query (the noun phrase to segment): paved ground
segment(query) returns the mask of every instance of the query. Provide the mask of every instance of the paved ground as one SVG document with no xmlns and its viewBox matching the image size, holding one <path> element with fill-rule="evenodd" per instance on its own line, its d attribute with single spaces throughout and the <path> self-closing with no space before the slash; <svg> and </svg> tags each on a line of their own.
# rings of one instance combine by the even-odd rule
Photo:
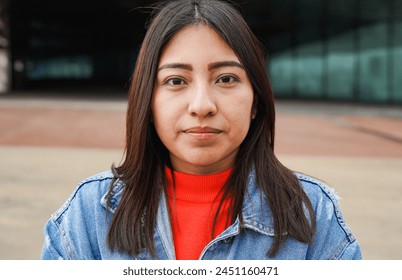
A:
<svg viewBox="0 0 402 280">
<path fill-rule="evenodd" d="M 112 163 L 119 163 L 122 157 L 124 137 L 125 99 L 121 94 L 113 98 L 98 98 L 86 95 L 67 98 L 63 95 L 39 94 L 34 95 L 20 94 L 0 96 L 0 259 L 38 259 L 43 240 L 42 229 L 45 222 L 74 189 L 77 183 L 85 177 L 109 168 Z M 365 259 L 402 259 L 402 107 L 384 107 L 278 101 L 277 132 L 276 152 L 281 160 L 291 168 L 320 178 L 332 186 L 342 198 L 341 207 L 347 221 L 361 244 Z"/>
</svg>

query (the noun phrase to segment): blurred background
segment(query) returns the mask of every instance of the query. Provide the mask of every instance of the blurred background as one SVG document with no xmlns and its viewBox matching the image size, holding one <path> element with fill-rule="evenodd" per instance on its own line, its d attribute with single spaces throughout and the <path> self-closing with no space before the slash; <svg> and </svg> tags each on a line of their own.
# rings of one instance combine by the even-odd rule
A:
<svg viewBox="0 0 402 280">
<path fill-rule="evenodd" d="M 402 1 L 395 0 L 238 0 L 239 6 L 253 30 L 265 45 L 270 58 L 267 66 L 278 98 L 311 99 L 396 104 L 402 104 L 402 62 Z M 148 0 L 100 0 L 96 1 L 82 0 L 56 1 L 48 0 L 0 0 L 0 65 L 2 72 L 0 79 L 0 91 L 35 90 L 95 85 L 123 89 L 131 73 L 139 46 L 145 31 L 144 24 L 147 18 L 146 7 L 156 2 Z"/>
<path fill-rule="evenodd" d="M 237 0 L 237 4 L 252 29 L 264 45 L 267 52 L 267 69 L 276 95 L 278 114 L 276 151 L 281 160 L 291 168 L 319 177 L 334 187 L 342 198 L 341 207 L 348 223 L 362 245 L 364 257 L 368 259 L 402 259 L 402 0 Z M 158 1 L 136 0 L 74 0 L 64 1 L 42 0 L 0 0 L 0 259 L 37 259 L 43 242 L 42 229 L 45 222 L 74 189 L 75 184 L 86 177 L 109 168 L 113 162 L 118 164 L 123 157 L 127 89 L 140 44 L 146 31 L 145 26 L 150 11 L 148 7 Z"/>
</svg>

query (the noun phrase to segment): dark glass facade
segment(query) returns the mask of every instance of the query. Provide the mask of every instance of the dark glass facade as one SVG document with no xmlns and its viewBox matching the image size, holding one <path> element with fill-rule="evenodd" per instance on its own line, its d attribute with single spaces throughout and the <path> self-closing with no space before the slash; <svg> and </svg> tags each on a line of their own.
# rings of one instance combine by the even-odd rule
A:
<svg viewBox="0 0 402 280">
<path fill-rule="evenodd" d="M 402 104 L 402 1 L 392 0 L 328 0 L 324 1 L 304 0 L 292 1 L 289 11 L 293 11 L 297 22 L 294 29 L 287 33 L 279 34 L 270 39 L 273 50 L 267 65 L 276 95 L 280 97 L 308 99 L 316 99 L 373 103 Z"/>
<path fill-rule="evenodd" d="M 267 67 L 277 98 L 307 99 L 388 104 L 402 104 L 402 1 L 396 0 L 255 0 L 239 1 L 239 6 L 251 27 L 264 44 L 268 54 Z M 59 1 L 0 0 L 0 18 L 7 23 L 2 30 L 0 25 L 0 37 L 6 34 L 11 43 L 8 47 L 0 45 L 0 67 L 10 72 L 9 90 L 28 90 L 69 85 L 80 86 L 88 84 L 116 85 L 123 90 L 129 80 L 138 48 L 144 34 L 147 15 L 141 7 L 148 6 L 156 1 L 137 0 L 99 1 L 81 0 Z M 1 6 L 9 7 L 5 13 Z"/>
<path fill-rule="evenodd" d="M 8 2 L 4 1 L 5 0 L 0 0 L 0 93 L 8 91 L 10 87 L 10 75 L 11 77 L 10 68 L 10 64 L 9 58 L 10 56 L 9 49 L 10 44 L 9 39 L 9 24 L 8 17 L 9 19 L 8 6 Z"/>
</svg>

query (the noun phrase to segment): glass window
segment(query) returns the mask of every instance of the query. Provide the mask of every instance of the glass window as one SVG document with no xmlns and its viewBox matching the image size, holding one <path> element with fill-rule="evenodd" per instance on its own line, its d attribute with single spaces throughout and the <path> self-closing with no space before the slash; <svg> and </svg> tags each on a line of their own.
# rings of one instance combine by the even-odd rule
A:
<svg viewBox="0 0 402 280">
<path fill-rule="evenodd" d="M 268 72 L 272 85 L 273 90 L 276 96 L 281 97 L 291 97 L 293 93 L 293 74 L 294 62 L 291 50 L 288 50 L 271 58 L 268 62 Z"/>
<path fill-rule="evenodd" d="M 391 86 L 393 94 L 392 95 L 392 100 L 398 103 L 402 103 L 402 45 L 402 20 L 394 23 L 394 30 L 393 34 L 394 38 L 393 43 L 394 41 L 393 47 L 391 51 L 392 69 L 392 86 Z M 402 12 L 402 6 L 400 10 Z"/>
<path fill-rule="evenodd" d="M 93 77 L 93 68 L 92 61 L 89 57 L 83 56 L 76 57 L 62 57 L 32 60 L 27 63 L 27 75 L 30 79 L 34 80 L 45 79 L 87 79 Z"/>
<path fill-rule="evenodd" d="M 387 24 L 383 22 L 377 23 L 370 26 L 361 27 L 358 32 L 360 49 L 358 54 L 359 63 L 358 68 L 359 66 L 358 73 L 359 73 L 358 82 L 359 100 L 373 102 L 385 102 L 389 100 L 388 95 L 388 83 L 387 52 L 388 52 L 387 45 Z"/>
<path fill-rule="evenodd" d="M 317 98 L 322 97 L 323 93 L 322 82 L 324 69 L 323 68 L 322 42 L 318 41 L 320 42 L 311 43 L 307 45 L 299 47 L 297 50 L 297 56 L 295 59 L 295 65 L 296 75 L 295 86 L 298 97 Z"/>
<path fill-rule="evenodd" d="M 329 99 L 351 100 L 353 99 L 354 87 L 354 72 L 356 60 L 354 53 L 354 35 L 352 30 L 343 34 L 332 37 L 328 42 L 328 53 L 327 57 L 328 65 L 327 80 L 328 84 L 327 90 Z"/>
</svg>

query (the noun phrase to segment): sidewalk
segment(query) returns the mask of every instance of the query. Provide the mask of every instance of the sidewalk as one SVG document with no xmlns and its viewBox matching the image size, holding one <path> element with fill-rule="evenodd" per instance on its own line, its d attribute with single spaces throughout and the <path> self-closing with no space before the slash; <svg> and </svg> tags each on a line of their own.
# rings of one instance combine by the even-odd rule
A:
<svg viewBox="0 0 402 280">
<path fill-rule="evenodd" d="M 0 259 L 38 259 L 43 241 L 42 229 L 45 222 L 50 216 L 73 191 L 77 183 L 86 177 L 109 168 L 112 163 L 120 163 L 123 154 L 126 104 L 124 99 L 67 98 L 63 96 L 52 97 L 34 96 L 9 96 L 0 96 L 0 208 Z M 402 259 L 402 108 L 281 101 L 277 101 L 277 120 L 276 153 L 283 163 L 292 169 L 310 174 L 323 180 L 333 187 L 342 198 L 341 207 L 347 222 L 359 240 L 365 259 Z"/>
</svg>

